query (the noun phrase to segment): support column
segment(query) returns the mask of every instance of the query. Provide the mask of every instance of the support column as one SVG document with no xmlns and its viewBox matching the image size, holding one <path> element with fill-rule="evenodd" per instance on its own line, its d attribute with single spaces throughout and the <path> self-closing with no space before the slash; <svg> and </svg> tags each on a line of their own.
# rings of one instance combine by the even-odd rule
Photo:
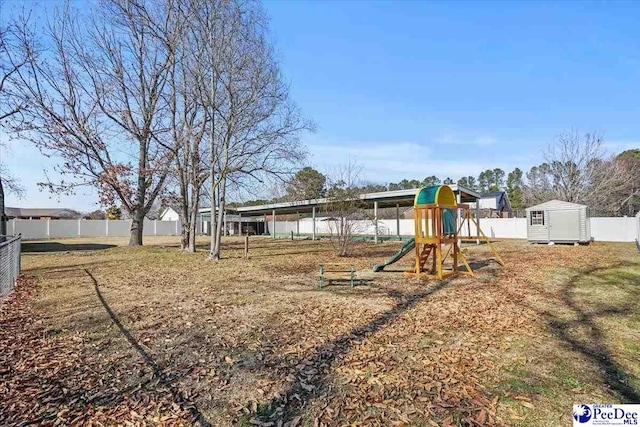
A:
<svg viewBox="0 0 640 427">
<path fill-rule="evenodd" d="M 312 240 L 315 241 L 316 239 L 316 210 L 315 206 L 313 207 L 312 208 Z"/>
<path fill-rule="evenodd" d="M 274 240 L 276 237 L 276 215 L 275 210 L 272 210 L 272 227 L 273 225 L 272 236 Z"/>
<path fill-rule="evenodd" d="M 375 226 L 374 235 L 374 243 L 378 244 L 378 202 L 374 200 L 374 228 Z"/>
<path fill-rule="evenodd" d="M 227 214 L 226 209 L 225 212 L 223 214 L 223 231 L 222 235 L 227 235 L 228 233 L 228 229 Z"/>
<path fill-rule="evenodd" d="M 480 216 L 479 199 L 477 199 L 476 202 L 476 221 L 477 225 L 476 236 L 479 236 L 480 234 Z M 477 245 L 481 244 L 480 243 L 479 237 L 476 241 Z"/>
<path fill-rule="evenodd" d="M 263 222 L 264 222 L 263 229 L 263 235 L 267 234 L 268 229 L 267 225 L 268 226 L 267 214 L 265 212 Z"/>
<path fill-rule="evenodd" d="M 462 211 L 458 209 L 457 208 L 455 218 L 456 216 L 456 230 L 460 229 L 463 219 L 462 215 L 460 215 Z M 461 203 L 461 195 L 460 190 L 458 190 L 458 194 L 456 194 L 456 200 L 458 205 L 462 204 Z M 461 247 L 462 243 L 462 241 L 460 237 L 460 235 L 458 235 L 458 239 L 457 241 L 458 247 Z M 454 259 L 458 259 L 456 258 L 457 254 L 454 254 Z"/>
<path fill-rule="evenodd" d="M 296 214 L 296 233 L 299 237 L 300 233 L 300 224 L 299 211 L 297 211 Z"/>
<path fill-rule="evenodd" d="M 400 234 L 401 236 L 400 229 L 400 216 L 399 203 L 397 203 L 396 206 L 396 221 L 397 235 L 399 241 L 400 239 Z"/>
<path fill-rule="evenodd" d="M 238 214 L 239 218 L 239 223 L 238 221 L 239 226 L 238 235 L 241 236 L 242 236 L 242 219 L 240 211 Z"/>
</svg>

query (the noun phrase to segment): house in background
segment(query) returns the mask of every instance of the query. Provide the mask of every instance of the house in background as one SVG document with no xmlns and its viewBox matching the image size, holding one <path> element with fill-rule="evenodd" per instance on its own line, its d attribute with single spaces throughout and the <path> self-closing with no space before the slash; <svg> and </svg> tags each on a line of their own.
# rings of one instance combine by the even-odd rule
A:
<svg viewBox="0 0 640 427">
<path fill-rule="evenodd" d="M 470 203 L 471 207 L 475 208 L 477 202 L 479 205 L 480 218 L 508 218 L 512 216 L 512 209 L 508 194 L 504 191 L 497 191 L 488 193 L 481 194 L 481 198 L 475 203 Z"/>
<path fill-rule="evenodd" d="M 177 209 L 173 207 L 166 207 L 160 214 L 158 218 L 159 220 L 164 221 L 178 221 L 180 218 Z"/>
<path fill-rule="evenodd" d="M 513 213 L 510 201 L 508 195 L 505 191 L 500 191 L 481 194 L 480 199 L 476 202 L 471 202 L 467 203 L 470 207 L 474 212 L 479 202 L 479 212 L 480 218 L 507 218 L 512 217 Z M 414 219 L 412 206 L 411 208 L 406 208 L 401 214 L 404 219 Z"/>
<path fill-rule="evenodd" d="M 60 208 L 27 208 L 5 207 L 5 213 L 9 219 L 30 219 L 34 220 L 65 219 L 77 219 L 83 216 L 78 212 L 70 209 Z"/>
</svg>

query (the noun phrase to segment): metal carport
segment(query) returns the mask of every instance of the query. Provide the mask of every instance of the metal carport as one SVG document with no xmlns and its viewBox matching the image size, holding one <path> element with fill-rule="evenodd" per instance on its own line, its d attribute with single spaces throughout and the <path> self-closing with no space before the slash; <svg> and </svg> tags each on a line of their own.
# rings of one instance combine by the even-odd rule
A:
<svg viewBox="0 0 640 427">
<path fill-rule="evenodd" d="M 317 210 L 327 206 L 332 200 L 325 198 L 307 200 L 240 207 L 226 209 L 227 213 L 236 214 L 242 217 L 253 217 L 271 215 L 272 227 L 271 235 L 275 238 L 275 224 L 277 215 L 311 213 L 313 224 L 312 238 L 316 240 L 316 218 Z M 415 195 L 419 192 L 420 188 L 360 194 L 359 199 L 365 203 L 368 208 L 373 208 L 374 214 L 374 220 L 377 230 L 378 208 L 396 207 L 396 220 L 398 225 L 400 218 L 399 211 L 400 207 L 413 207 Z M 456 196 L 458 203 L 475 203 L 480 197 L 480 193 L 455 184 L 450 184 L 451 188 Z M 200 213 L 210 213 L 210 208 L 200 209 Z M 378 242 L 377 232 L 374 236 L 374 242 Z M 478 223 L 480 220 L 478 214 L 477 216 Z"/>
</svg>

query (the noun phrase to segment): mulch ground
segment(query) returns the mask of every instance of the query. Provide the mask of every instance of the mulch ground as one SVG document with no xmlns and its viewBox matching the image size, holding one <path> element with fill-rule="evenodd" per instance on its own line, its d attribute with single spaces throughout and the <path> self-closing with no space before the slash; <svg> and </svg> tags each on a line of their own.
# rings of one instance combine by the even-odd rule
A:
<svg viewBox="0 0 640 427">
<path fill-rule="evenodd" d="M 99 358 L 89 357 L 82 334 L 57 336 L 59 331 L 45 327 L 34 311 L 33 305 L 36 289 L 35 278 L 21 278 L 12 294 L 5 299 L 0 307 L 0 416 L 1 425 L 51 425 L 56 426 L 79 425 L 190 425 L 194 418 L 185 405 L 176 404 L 171 389 L 158 378 L 151 376 L 134 388 L 124 389 L 120 387 L 121 377 L 131 375 L 131 372 L 122 372 L 111 366 L 105 366 Z"/>
<path fill-rule="evenodd" d="M 315 287 L 317 263 L 335 260 L 327 243 L 270 241 L 266 239 L 253 242 L 250 260 L 242 260 L 242 241 L 229 241 L 225 246 L 226 259 L 218 263 L 206 262 L 204 253 L 185 255 L 164 244 L 146 248 L 113 248 L 97 251 L 25 255 L 25 276 L 0 309 L 0 416 L 5 425 L 43 424 L 50 425 L 255 425 L 267 427 L 323 426 L 447 426 L 556 425 L 570 423 L 572 401 L 620 401 L 614 384 L 579 346 L 573 349 L 549 327 L 554 322 L 580 320 L 579 303 L 567 303 L 568 279 L 594 268 L 627 265 L 630 283 L 636 278 L 635 249 L 630 246 L 593 245 L 589 247 L 530 246 L 518 241 L 497 244 L 508 266 L 505 271 L 491 261 L 487 247 L 469 249 L 468 259 L 479 268 L 477 278 L 462 277 L 438 282 L 414 279 L 398 274 L 382 274 L 366 287 L 331 286 L 319 292 Z M 396 246 L 361 244 L 357 256 L 348 260 L 362 270 L 392 254 Z M 624 349 L 614 353 L 621 367 L 635 365 Z M 634 306 L 614 325 L 624 325 L 639 314 Z"/>
</svg>

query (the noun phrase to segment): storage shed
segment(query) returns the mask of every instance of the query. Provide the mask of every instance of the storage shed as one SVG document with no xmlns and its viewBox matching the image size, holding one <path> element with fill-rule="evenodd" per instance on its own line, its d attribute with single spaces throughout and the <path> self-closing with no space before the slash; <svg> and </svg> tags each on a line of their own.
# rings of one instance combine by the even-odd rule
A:
<svg viewBox="0 0 640 427">
<path fill-rule="evenodd" d="M 544 243 L 585 243 L 590 242 L 591 238 L 590 224 L 587 206 L 558 200 L 552 200 L 526 209 L 527 217 L 527 233 L 529 242 Z"/>
</svg>

